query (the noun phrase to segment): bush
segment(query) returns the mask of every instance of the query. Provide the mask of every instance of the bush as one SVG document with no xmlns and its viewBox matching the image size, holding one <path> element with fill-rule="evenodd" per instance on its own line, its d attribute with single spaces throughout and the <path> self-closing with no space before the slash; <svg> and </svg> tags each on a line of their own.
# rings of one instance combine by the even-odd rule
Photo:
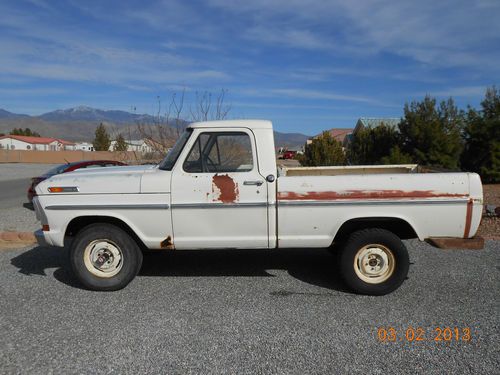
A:
<svg viewBox="0 0 500 375">
<path fill-rule="evenodd" d="M 346 161 L 346 157 L 340 142 L 335 139 L 329 132 L 325 131 L 319 136 L 313 139 L 311 143 L 305 145 L 304 154 L 297 157 L 297 158 L 303 166 L 322 166 L 345 165 Z"/>
</svg>

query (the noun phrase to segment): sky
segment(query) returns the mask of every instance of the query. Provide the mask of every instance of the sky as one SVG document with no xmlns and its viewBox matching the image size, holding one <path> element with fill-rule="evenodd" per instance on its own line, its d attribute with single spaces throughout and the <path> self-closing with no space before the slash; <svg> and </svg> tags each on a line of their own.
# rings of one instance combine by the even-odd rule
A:
<svg viewBox="0 0 500 375">
<path fill-rule="evenodd" d="M 390 1 L 380 0 L 208 0 L 204 1 L 174 0 L 159 1 L 1 0 L 0 5 L 0 107 L 12 112 L 36 115 L 54 110 L 84 105 L 102 109 L 115 109 L 155 115 L 160 101 L 162 112 L 166 112 L 172 95 L 185 92 L 186 119 L 198 93 L 226 90 L 225 103 L 231 107 L 228 117 L 270 119 L 279 131 L 316 134 L 325 129 L 354 127 L 358 117 L 402 117 L 404 104 L 431 95 L 441 100 L 452 96 L 460 107 L 479 106 L 487 86 L 500 85 L 500 0 L 409 0 Z"/>
</svg>

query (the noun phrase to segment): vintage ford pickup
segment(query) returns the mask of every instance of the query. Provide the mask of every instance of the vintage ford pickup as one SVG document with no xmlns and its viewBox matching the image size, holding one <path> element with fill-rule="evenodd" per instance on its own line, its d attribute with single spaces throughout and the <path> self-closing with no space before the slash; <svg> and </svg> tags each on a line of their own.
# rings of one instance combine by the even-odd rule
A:
<svg viewBox="0 0 500 375">
<path fill-rule="evenodd" d="M 376 295 L 386 294 L 398 288 L 406 278 L 409 267 L 409 256 L 402 239 L 416 238 L 429 241 L 438 247 L 467 248 L 482 248 L 482 240 L 474 237 L 480 223 L 482 211 L 482 185 L 478 175 L 470 173 L 415 173 L 414 169 L 356 167 L 330 168 L 305 168 L 281 169 L 278 175 L 272 126 L 270 121 L 234 120 L 192 123 L 158 166 L 116 167 L 74 172 L 51 177 L 37 186 L 34 207 L 43 228 L 35 233 L 40 244 L 70 248 L 70 263 L 75 275 L 85 287 L 96 290 L 115 290 L 125 287 L 138 273 L 142 264 L 143 250 L 224 249 L 328 248 L 337 254 L 340 272 L 347 285 L 355 292 Z"/>
</svg>

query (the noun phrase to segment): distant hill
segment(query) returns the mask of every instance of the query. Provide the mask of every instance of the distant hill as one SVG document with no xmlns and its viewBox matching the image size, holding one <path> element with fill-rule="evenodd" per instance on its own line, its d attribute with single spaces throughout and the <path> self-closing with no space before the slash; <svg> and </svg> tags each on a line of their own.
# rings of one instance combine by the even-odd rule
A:
<svg viewBox="0 0 500 375">
<path fill-rule="evenodd" d="M 286 147 L 301 146 L 305 144 L 307 140 L 311 137 L 300 133 L 283 133 L 275 131 L 274 133 L 275 143 L 276 147 Z"/>
<path fill-rule="evenodd" d="M 21 114 L 17 114 L 6 111 L 7 110 L 0 109 L 0 119 L 5 119 L 20 118 L 24 118 L 28 117 L 29 118 L 31 116 Z"/>
<path fill-rule="evenodd" d="M 85 106 L 80 106 L 73 108 L 57 110 L 37 116 L 31 116 L 23 114 L 16 114 L 0 109 L 0 133 L 8 134 L 13 128 L 28 128 L 44 136 L 61 138 L 73 141 L 92 141 L 96 127 L 102 122 L 106 125 L 112 135 L 122 133 L 127 138 L 139 138 L 138 124 L 156 124 L 156 118 L 150 115 L 130 113 L 126 111 L 97 109 Z M 298 133 L 290 133 L 274 132 L 276 146 L 281 147 L 285 146 L 289 147 L 303 145 L 310 136 Z M 180 127 L 185 127 L 189 122 L 182 120 Z M 173 134 L 178 134 L 171 125 Z"/>
<path fill-rule="evenodd" d="M 105 110 L 97 109 L 85 106 L 78 106 L 78 107 L 61 110 L 52 111 L 38 116 L 41 120 L 56 122 L 91 121 L 96 122 L 107 122 L 117 124 L 130 124 L 137 123 L 138 121 L 154 123 L 155 117 L 143 114 L 136 114 L 119 110 Z"/>
</svg>

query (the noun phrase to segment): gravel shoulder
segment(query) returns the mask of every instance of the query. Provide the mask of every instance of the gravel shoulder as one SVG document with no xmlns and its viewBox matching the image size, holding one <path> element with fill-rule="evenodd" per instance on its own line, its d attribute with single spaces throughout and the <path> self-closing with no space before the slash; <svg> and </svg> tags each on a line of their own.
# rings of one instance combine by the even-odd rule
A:
<svg viewBox="0 0 500 375">
<path fill-rule="evenodd" d="M 489 217 L 483 216 L 480 227 L 478 231 L 478 235 L 488 238 L 494 238 L 500 241 L 500 217 Z M 491 184 L 489 185 L 483 185 L 483 189 L 484 199 L 485 205 L 500 206 L 500 184 Z"/>
<path fill-rule="evenodd" d="M 0 373 L 161 373 L 206 374 L 234 373 L 241 374 L 269 373 L 276 374 L 338 373 L 361 374 L 494 374 L 500 369 L 499 304 L 498 290 L 500 242 L 488 241 L 484 251 L 442 251 L 416 241 L 408 241 L 411 263 L 409 278 L 397 292 L 381 297 L 358 296 L 347 292 L 334 273 L 334 258 L 327 251 L 307 249 L 266 251 L 251 250 L 245 251 L 229 250 L 174 252 L 147 255 L 139 276 L 125 289 L 117 292 L 103 293 L 80 289 L 69 272 L 65 250 L 38 247 L 0 252 Z M 471 341 L 435 342 L 433 338 L 437 327 L 471 328 Z M 376 331 L 381 327 L 396 329 L 398 339 L 394 342 L 379 342 Z M 424 329 L 426 341 L 417 342 L 405 340 L 405 332 L 410 327 Z"/>
<path fill-rule="evenodd" d="M 56 165 L 54 164 L 38 164 L 16 163 L 0 163 L 0 231 L 11 231 L 32 232 L 40 228 L 40 224 L 36 219 L 34 211 L 30 209 L 30 205 L 26 206 L 28 200 L 26 194 L 32 177 L 39 176 Z"/>
</svg>

